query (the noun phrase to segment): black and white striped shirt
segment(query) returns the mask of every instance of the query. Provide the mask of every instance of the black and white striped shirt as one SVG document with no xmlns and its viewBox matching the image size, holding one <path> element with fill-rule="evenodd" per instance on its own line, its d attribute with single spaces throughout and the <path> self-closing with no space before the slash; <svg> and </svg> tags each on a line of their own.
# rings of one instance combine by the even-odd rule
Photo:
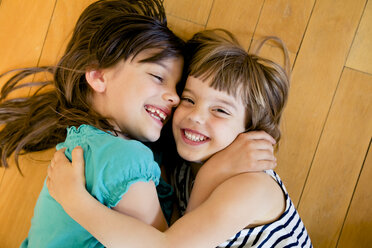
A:
<svg viewBox="0 0 372 248">
<path fill-rule="evenodd" d="M 272 170 L 267 170 L 266 173 L 272 177 L 278 183 L 285 195 L 286 205 L 284 213 L 275 221 L 271 223 L 242 230 L 233 237 L 217 247 L 219 248 L 226 247 L 240 248 L 247 247 L 265 247 L 263 248 L 272 247 L 312 247 L 311 241 L 304 225 L 295 207 L 290 198 L 286 189 L 278 175 Z M 193 180 L 190 167 L 184 163 L 175 170 L 172 176 L 172 180 L 181 214 L 184 214 L 191 191 Z"/>
</svg>

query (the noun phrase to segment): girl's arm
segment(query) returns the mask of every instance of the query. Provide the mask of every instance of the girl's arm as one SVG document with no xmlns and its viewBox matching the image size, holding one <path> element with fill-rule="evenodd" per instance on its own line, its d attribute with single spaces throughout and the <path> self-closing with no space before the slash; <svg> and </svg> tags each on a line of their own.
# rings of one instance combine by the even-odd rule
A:
<svg viewBox="0 0 372 248">
<path fill-rule="evenodd" d="M 283 197 L 280 189 L 278 190 L 275 182 L 264 173 L 246 173 L 230 178 L 217 187 L 206 201 L 193 211 L 188 213 L 180 219 L 169 229 L 163 233 L 133 218 L 118 213 L 103 206 L 86 191 L 83 182 L 84 172 L 82 168 L 83 159 L 74 157 L 72 167 L 62 152 L 60 154 L 53 168 L 49 168 L 48 175 L 52 178 L 47 180 L 48 187 L 51 193 L 62 205 L 68 214 L 84 227 L 103 244 L 109 247 L 195 247 L 214 247 L 232 236 L 247 225 L 253 223 L 257 224 L 277 218 L 282 211 Z M 70 176 L 63 179 L 62 174 Z"/>
<path fill-rule="evenodd" d="M 243 133 L 238 136 L 235 141 L 226 148 L 212 156 L 200 169 L 196 176 L 193 188 L 191 193 L 186 212 L 192 211 L 194 209 L 207 199 L 216 187 L 229 178 L 242 173 L 251 172 L 257 172 L 275 168 L 276 164 L 276 159 L 274 155 L 274 146 L 277 141 L 264 131 L 252 131 L 247 133 Z"/>
<path fill-rule="evenodd" d="M 147 224 L 151 225 L 162 231 L 167 229 L 168 226 L 162 211 L 157 194 L 155 185 L 153 181 L 145 182 L 139 182 L 134 183 L 130 186 L 127 192 L 123 195 L 121 199 L 113 209 L 119 212 L 140 220 Z M 64 180 L 69 177 L 70 170 L 78 168 L 84 171 L 78 171 L 79 178 L 73 178 L 75 181 L 84 182 L 82 185 L 85 185 L 84 168 L 77 166 L 69 166 L 64 170 L 59 171 L 59 178 Z M 84 159 L 83 155 L 83 151 L 81 147 L 77 147 L 72 152 L 73 163 L 77 162 Z M 60 149 L 60 154 L 65 160 L 64 153 L 64 149 Z M 72 200 L 68 198 L 71 194 L 67 194 L 66 200 Z M 50 164 L 54 164 L 55 157 Z"/>
</svg>

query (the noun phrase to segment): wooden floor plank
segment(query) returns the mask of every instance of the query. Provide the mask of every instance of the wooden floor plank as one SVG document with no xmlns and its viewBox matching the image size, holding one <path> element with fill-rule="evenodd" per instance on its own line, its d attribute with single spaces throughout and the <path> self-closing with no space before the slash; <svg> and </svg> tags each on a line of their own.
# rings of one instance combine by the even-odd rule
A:
<svg viewBox="0 0 372 248">
<path fill-rule="evenodd" d="M 255 40 L 259 40 L 265 36 L 276 36 L 280 38 L 284 41 L 290 52 L 296 54 L 300 45 L 315 2 L 314 0 L 267 0 L 264 4 L 262 11 L 256 30 L 254 38 Z"/>
<path fill-rule="evenodd" d="M 372 76 L 367 74 L 345 68 L 327 121 L 324 129 L 304 191 L 299 207 L 301 215 L 309 230 L 310 235 L 313 239 L 314 247 L 335 247 L 363 162 L 372 134 Z"/>
<path fill-rule="evenodd" d="M 27 67 L 36 66 L 41 52 L 51 16 L 55 5 L 55 0 L 46 1 L 38 0 L 33 1 L 11 0 L 2 0 L 0 7 L 0 74 L 12 69 L 23 67 Z M 2 83 L 7 77 L 1 79 L 0 84 L 0 88 Z"/>
<path fill-rule="evenodd" d="M 58 0 L 55 9 L 53 17 L 48 32 L 43 49 L 42 54 L 40 61 L 40 65 L 55 65 L 63 54 L 68 42 L 71 37 L 74 26 L 81 13 L 90 3 L 95 2 L 95 0 Z"/>
<path fill-rule="evenodd" d="M 208 18 L 213 2 L 213 0 L 193 1 L 195 0 L 165 0 L 164 3 L 165 8 L 168 15 L 176 16 L 182 19 L 196 23 L 205 26 L 207 22 Z"/>
<path fill-rule="evenodd" d="M 20 162 L 22 171 L 24 175 L 23 177 L 20 175 L 14 163 L 11 163 L 9 169 L 6 170 L 0 189 L 0 224 L 0 247 L 19 247 L 21 243 L 26 237 L 31 224 L 31 219 L 33 215 L 33 210 L 40 191 L 42 187 L 46 174 L 46 169 L 49 162 L 54 151 L 54 148 L 46 151 L 37 153 L 29 154 L 21 157 Z"/>
<path fill-rule="evenodd" d="M 372 238 L 371 234 L 372 226 L 372 191 L 370 190 L 371 186 L 372 170 L 372 148 L 370 143 L 370 146 L 358 184 L 344 225 L 339 242 L 337 248 L 350 247 L 369 247 L 372 243 Z"/>
<path fill-rule="evenodd" d="M 346 66 L 362 71 L 372 74 L 372 1 L 368 1 L 362 18 L 354 41 L 348 58 L 346 64 Z"/>
<path fill-rule="evenodd" d="M 254 0 L 250 1 L 242 0 L 232 0 L 228 1 L 222 0 L 215 0 L 213 6 L 207 25 L 207 29 L 216 28 L 223 28 L 228 30 L 238 37 L 238 39 L 242 46 L 248 49 L 259 17 L 264 0 Z"/>
<path fill-rule="evenodd" d="M 169 28 L 177 35 L 183 39 L 186 40 L 190 39 L 195 33 L 201 31 L 205 29 L 205 26 L 181 19 L 180 18 L 169 15 L 167 18 Z"/>
<path fill-rule="evenodd" d="M 278 166 L 277 170 L 283 179 L 295 204 L 298 202 L 322 131 L 342 70 L 356 30 L 364 8 L 365 0 L 347 0 L 335 2 L 331 0 L 318 0 L 315 6 L 294 67 L 288 104 L 284 113 L 282 126 L 283 136 L 278 155 Z"/>
<path fill-rule="evenodd" d="M 27 235 L 31 222 L 34 207 L 45 178 L 46 172 L 46 167 L 50 159 L 54 149 L 43 152 L 30 154 L 22 157 L 20 161 L 24 178 L 19 174 L 13 162 L 8 169 L 1 168 L 0 173 L 4 173 L 0 186 L 0 247 L 18 247 Z M 47 13 L 38 13 L 42 11 L 46 12 L 45 5 L 50 5 L 43 1 L 34 2 L 35 7 L 30 8 L 27 1 L 26 9 L 21 14 L 25 13 L 26 17 L 29 15 L 29 19 L 34 21 L 30 25 L 36 25 L 40 22 L 45 26 L 45 30 L 35 30 L 35 33 L 30 33 L 30 39 L 23 41 L 25 44 L 19 43 L 17 49 L 26 53 L 26 42 L 35 52 L 31 65 L 36 66 L 40 56 L 40 65 L 54 65 L 57 61 L 64 51 L 66 45 L 76 21 L 83 9 L 94 0 L 75 1 L 73 0 L 58 0 L 52 20 L 51 17 L 52 9 L 50 10 L 49 19 L 44 18 L 38 19 L 41 14 L 45 16 Z M 20 59 L 24 57 L 18 54 L 14 63 L 27 63 Z M 25 31 L 15 29 L 11 32 L 17 32 L 18 36 Z M 12 11 L 6 5 L 0 8 L 7 7 L 4 12 Z M 24 27 L 27 23 L 27 20 L 23 25 L 19 27 L 32 29 L 28 26 Z M 12 46 L 6 43 L 7 49 L 12 49 Z M 51 22 L 49 30 L 46 29 Z M 7 42 L 12 41 L 10 38 Z M 45 46 L 43 46 L 45 38 Z"/>
<path fill-rule="evenodd" d="M 50 1 L 46 4 L 42 1 L 28 1 L 26 2 L 18 0 L 3 0 L 0 6 L 0 43 L 1 41 L 0 53 L 2 57 L 0 66 L 3 69 L 6 65 L 10 70 L 19 64 L 19 58 L 24 58 L 26 62 L 28 58 L 33 58 L 38 56 L 43 44 L 43 42 L 54 7 L 54 1 Z M 37 14 L 38 18 L 34 18 Z M 18 56 L 22 54 L 24 56 Z M 31 65 L 35 65 L 32 62 Z"/>
</svg>

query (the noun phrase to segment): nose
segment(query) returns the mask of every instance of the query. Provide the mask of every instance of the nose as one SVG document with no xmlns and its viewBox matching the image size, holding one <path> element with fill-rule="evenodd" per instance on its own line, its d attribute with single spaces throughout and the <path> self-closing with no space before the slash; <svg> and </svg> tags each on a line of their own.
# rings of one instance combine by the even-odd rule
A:
<svg viewBox="0 0 372 248">
<path fill-rule="evenodd" d="M 194 106 L 192 110 L 193 111 L 190 111 L 187 118 L 191 121 L 195 123 L 202 124 L 204 124 L 207 118 L 207 110 L 205 110 L 200 106 Z"/>
<path fill-rule="evenodd" d="M 175 90 L 173 91 L 168 91 L 163 94 L 163 99 L 171 104 L 172 107 L 174 107 L 178 105 L 180 101 L 180 99 L 178 95 Z"/>
</svg>

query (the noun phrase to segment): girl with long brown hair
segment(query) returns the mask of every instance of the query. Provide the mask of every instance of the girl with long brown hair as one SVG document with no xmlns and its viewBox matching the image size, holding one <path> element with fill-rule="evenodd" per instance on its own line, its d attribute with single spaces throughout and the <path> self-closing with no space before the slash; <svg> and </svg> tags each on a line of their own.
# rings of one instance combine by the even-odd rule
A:
<svg viewBox="0 0 372 248">
<path fill-rule="evenodd" d="M 160 229 L 164 229 L 167 225 L 162 214 L 155 187 L 159 182 L 160 170 L 150 149 L 140 142 L 153 142 L 159 138 L 161 129 L 179 100 L 176 90 L 176 85 L 181 79 L 183 64 L 183 50 L 184 42 L 167 27 L 164 9 L 161 2 L 157 0 L 107 0 L 96 2 L 87 7 L 80 16 L 64 54 L 56 66 L 20 70 L 4 84 L 1 91 L 0 122 L 3 126 L 0 132 L 0 146 L 1 162 L 4 167 L 8 165 L 7 159 L 13 152 L 18 167 L 18 156 L 22 151 L 31 152 L 53 147 L 58 143 L 57 149 L 65 147 L 67 156 L 71 157 L 71 152 L 75 146 L 82 146 L 86 152 L 85 158 L 87 162 L 87 184 L 90 192 L 94 197 L 107 206 L 137 218 Z M 101 246 L 97 240 L 67 215 L 56 201 L 50 197 L 45 184 L 37 201 L 31 227 L 27 239 L 23 242 L 22 247 L 96 247 Z M 38 83 L 21 83 L 20 81 L 30 75 L 39 72 L 51 73 L 54 77 L 50 81 Z M 9 98 L 9 94 L 21 88 L 30 87 L 41 86 L 36 93 L 27 97 Z M 51 88 L 40 91 L 45 85 Z"/>
</svg>

